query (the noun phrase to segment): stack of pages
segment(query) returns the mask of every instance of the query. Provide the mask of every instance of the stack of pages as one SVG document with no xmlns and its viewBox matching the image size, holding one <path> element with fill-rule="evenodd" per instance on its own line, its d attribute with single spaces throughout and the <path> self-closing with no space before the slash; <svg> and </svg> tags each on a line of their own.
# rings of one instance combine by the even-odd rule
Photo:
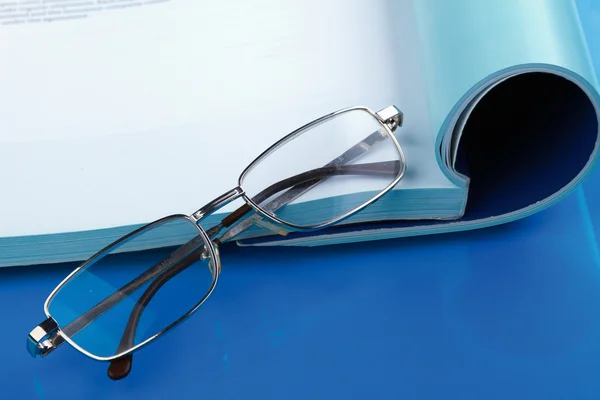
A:
<svg viewBox="0 0 600 400">
<path fill-rule="evenodd" d="M 404 114 L 404 125 L 395 132 L 406 156 L 406 174 L 394 190 L 342 224 L 322 231 L 281 236 L 253 227 L 234 239 L 241 245 L 322 245 L 472 229 L 504 223 L 533 214 L 566 196 L 587 176 L 598 158 L 600 107 L 599 85 L 590 57 L 577 6 L 573 1 L 471 0 L 402 0 L 246 1 L 210 2 L 198 0 L 62 1 L 0 1 L 0 87 L 0 177 L 2 185 L 0 208 L 0 267 L 83 260 L 122 235 L 142 225 L 169 214 L 189 214 L 237 184 L 240 172 L 259 154 L 278 139 L 315 118 L 343 108 L 360 105 L 376 110 L 395 104 Z M 207 219 L 206 226 L 218 221 L 241 204 L 235 201 Z"/>
</svg>

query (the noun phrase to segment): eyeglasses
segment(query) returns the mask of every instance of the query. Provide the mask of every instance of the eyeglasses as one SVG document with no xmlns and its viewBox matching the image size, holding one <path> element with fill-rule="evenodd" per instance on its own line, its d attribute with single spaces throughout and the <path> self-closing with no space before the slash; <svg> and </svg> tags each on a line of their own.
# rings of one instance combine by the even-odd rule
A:
<svg viewBox="0 0 600 400">
<path fill-rule="evenodd" d="M 190 215 L 171 215 L 148 224 L 128 234 L 99 251 L 68 275 L 50 294 L 44 304 L 46 319 L 28 334 L 27 349 L 32 356 L 45 356 L 66 342 L 82 353 L 96 360 L 110 362 L 107 375 L 112 379 L 123 379 L 131 370 L 133 353 L 181 323 L 201 306 L 215 289 L 221 270 L 219 245 L 244 233 L 284 235 L 294 231 L 315 231 L 340 222 L 357 213 L 383 196 L 399 182 L 405 171 L 405 156 L 393 132 L 402 125 L 403 115 L 394 105 L 375 112 L 366 107 L 358 106 L 336 111 L 313 121 L 288 134 L 263 152 L 242 171 L 236 187 L 218 197 Z M 202 227 L 216 211 L 240 197 L 245 203 L 208 229 Z M 135 262 L 118 261 L 129 254 L 135 256 Z"/>
</svg>

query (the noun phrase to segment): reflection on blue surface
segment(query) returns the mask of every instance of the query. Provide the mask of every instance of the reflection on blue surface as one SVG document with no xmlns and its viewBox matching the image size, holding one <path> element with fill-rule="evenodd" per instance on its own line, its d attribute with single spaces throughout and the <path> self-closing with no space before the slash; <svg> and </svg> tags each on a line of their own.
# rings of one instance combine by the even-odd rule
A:
<svg viewBox="0 0 600 400">
<path fill-rule="evenodd" d="M 322 248 L 238 248 L 230 245 L 222 247 L 223 273 L 214 295 L 198 313 L 169 335 L 135 355 L 132 374 L 125 381 L 113 382 L 106 377 L 106 364 L 93 362 L 66 345 L 43 360 L 31 360 L 24 349 L 25 335 L 39 319 L 45 297 L 74 265 L 0 270 L 0 313 L 3 319 L 1 379 L 2 398 L 121 399 L 143 398 L 156 399 L 446 399 L 600 399 L 600 169 L 596 169 L 584 186 L 552 208 L 513 224 L 478 231 Z M 597 35 L 589 40 L 600 66 L 600 1 L 581 0 L 577 3 L 591 11 L 582 22 Z"/>
<path fill-rule="evenodd" d="M 9 368 L 20 372 L 7 383 L 13 392 L 20 388 L 32 396 L 42 392 L 50 398 L 64 394 L 66 384 L 72 397 L 95 393 L 98 398 L 151 395 L 161 399 L 178 392 L 182 398 L 198 398 L 199 389 L 205 398 L 438 398 L 450 395 L 462 398 L 578 398 L 594 398 L 587 394 L 600 393 L 597 373 L 600 367 L 600 267 L 586 217 L 581 208 L 577 193 L 551 209 L 524 221 L 483 231 L 327 248 L 305 249 L 273 249 L 224 247 L 222 281 L 208 304 L 189 321 L 157 343 L 135 355 L 132 375 L 124 381 L 112 382 L 105 377 L 105 365 L 90 361 L 66 346 L 44 360 L 31 360 L 22 349 L 9 350 L 16 363 Z M 31 268 L 27 285 L 22 284 L 24 271 L 2 271 L 2 305 L 18 296 L 23 302 L 4 340 L 20 344 L 45 294 L 70 266 L 53 270 Z"/>
<path fill-rule="evenodd" d="M 581 16 L 581 22 L 587 38 L 590 54 L 596 68 L 597 75 L 600 76 L 600 0 L 579 0 L 575 2 L 579 8 Z M 582 203 L 588 204 L 585 212 L 589 215 L 588 220 L 588 224 L 595 237 L 597 247 L 600 247 L 600 169 L 596 168 L 591 177 L 582 187 L 584 192 L 580 194 Z"/>
</svg>

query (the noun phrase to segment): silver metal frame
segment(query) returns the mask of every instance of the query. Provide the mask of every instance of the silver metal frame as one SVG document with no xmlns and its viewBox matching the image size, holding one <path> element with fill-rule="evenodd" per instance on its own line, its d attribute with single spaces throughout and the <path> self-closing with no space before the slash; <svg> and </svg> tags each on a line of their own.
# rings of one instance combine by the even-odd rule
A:
<svg viewBox="0 0 600 400">
<path fill-rule="evenodd" d="M 212 293 L 216 286 L 221 268 L 220 258 L 215 248 L 213 243 L 204 230 L 197 222 L 197 220 L 187 215 L 179 214 L 175 214 L 162 218 L 135 230 L 124 236 L 101 250 L 69 274 L 50 294 L 44 303 L 44 311 L 47 317 L 53 319 L 49 310 L 49 305 L 53 298 L 64 285 L 73 277 L 92 263 L 125 242 L 154 226 L 158 226 L 166 222 L 177 219 L 184 219 L 188 221 L 196 227 L 207 245 L 211 260 L 213 260 L 214 264 L 213 282 L 207 292 L 196 305 L 181 317 L 162 330 L 127 351 L 108 357 L 102 357 L 91 353 L 82 348 L 64 333 L 56 322 L 56 332 L 46 332 L 42 336 L 39 327 L 34 328 L 35 336 L 41 338 L 51 334 L 58 335 L 77 350 L 91 358 L 100 361 L 111 361 L 119 358 L 127 354 L 132 353 L 148 344 L 186 319 L 203 304 Z M 51 342 L 57 338 L 49 336 L 46 350 L 42 355 L 46 355 L 57 347 Z"/>
<path fill-rule="evenodd" d="M 339 110 L 317 119 L 297 129 L 276 142 L 262 153 L 247 166 L 240 175 L 236 187 L 216 198 L 190 215 L 176 214 L 159 219 L 135 230 L 102 249 L 79 266 L 57 285 L 44 302 L 44 312 L 48 319 L 33 329 L 28 336 L 27 347 L 31 354 L 45 356 L 55 349 L 65 341 L 86 356 L 99 361 L 112 361 L 141 349 L 185 320 L 202 305 L 215 289 L 221 269 L 221 263 L 217 246 L 213 241 L 213 235 L 220 233 L 222 226 L 216 226 L 206 231 L 200 225 L 201 220 L 225 205 L 241 197 L 256 213 L 254 218 L 258 216 L 266 218 L 279 229 L 293 231 L 313 231 L 333 225 L 347 218 L 375 202 L 393 188 L 402 178 L 406 169 L 405 157 L 401 147 L 393 133 L 403 122 L 403 114 L 394 105 L 376 112 L 362 105 Z M 53 298 L 68 281 L 97 260 L 134 237 L 147 230 L 173 219 L 184 219 L 195 225 L 205 243 L 213 264 L 213 281 L 208 291 L 193 308 L 162 330 L 126 351 L 107 357 L 98 356 L 87 351 L 74 342 L 60 327 L 50 314 L 49 305 Z M 393 142 L 401 162 L 401 169 L 394 180 L 370 200 L 338 217 L 320 224 L 304 226 L 290 223 L 268 213 L 247 196 L 243 188 L 243 181 L 247 174 L 262 160 L 277 149 L 304 132 L 335 117 L 348 112 L 357 110 L 366 112 L 376 119 L 387 134 L 387 138 Z M 226 236 L 231 229 L 222 236 L 230 238 L 240 231 L 238 229 L 234 235 Z M 243 225 L 244 228 L 258 222 L 254 220 L 249 225 Z"/>
<path fill-rule="evenodd" d="M 244 192 L 242 188 L 238 186 L 220 196 L 208 203 L 200 209 L 193 213 L 190 217 L 194 219 L 197 223 L 203 218 L 218 209 L 242 196 L 243 196 Z"/>
<path fill-rule="evenodd" d="M 397 140 L 393 134 L 394 130 L 403 123 L 402 114 L 396 107 L 392 106 L 386 108 L 377 113 L 367 107 L 361 106 L 355 106 L 336 111 L 315 120 L 297 129 L 276 142 L 262 153 L 248 165 L 238 178 L 238 187 L 243 188 L 243 181 L 247 174 L 260 163 L 260 161 L 279 148 L 304 132 L 342 114 L 353 111 L 364 111 L 371 115 L 386 131 L 390 139 L 394 144 L 401 161 L 402 169 L 396 178 L 377 195 L 370 200 L 340 216 L 320 224 L 303 226 L 284 221 L 277 217 L 266 212 L 243 192 L 242 197 L 256 212 L 267 218 L 272 222 L 286 227 L 291 231 L 297 231 L 302 232 L 322 229 L 340 222 L 368 206 L 376 201 L 394 187 L 402 178 L 404 174 L 406 165 L 403 151 Z"/>
</svg>

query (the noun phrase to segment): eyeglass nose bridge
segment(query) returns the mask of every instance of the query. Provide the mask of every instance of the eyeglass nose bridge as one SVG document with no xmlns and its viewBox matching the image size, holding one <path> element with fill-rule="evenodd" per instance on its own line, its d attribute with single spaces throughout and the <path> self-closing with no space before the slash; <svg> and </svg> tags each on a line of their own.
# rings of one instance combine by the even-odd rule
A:
<svg viewBox="0 0 600 400">
<path fill-rule="evenodd" d="M 194 212 L 191 216 L 196 222 L 220 208 L 242 196 L 244 192 L 241 187 L 238 186 L 221 195 L 210 202 L 198 210 Z"/>
</svg>

